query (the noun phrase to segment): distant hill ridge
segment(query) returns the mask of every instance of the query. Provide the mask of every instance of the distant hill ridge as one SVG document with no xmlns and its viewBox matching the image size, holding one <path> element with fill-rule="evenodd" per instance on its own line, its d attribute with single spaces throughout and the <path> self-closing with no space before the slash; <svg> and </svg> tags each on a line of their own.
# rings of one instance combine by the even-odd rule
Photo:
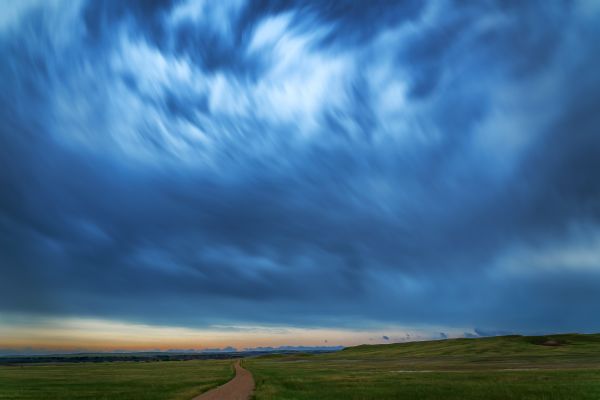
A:
<svg viewBox="0 0 600 400">
<path fill-rule="evenodd" d="M 428 341 L 370 345 L 361 345 L 347 348 L 338 353 L 329 355 L 333 357 L 343 357 L 356 356 L 420 358 L 444 356 L 453 357 L 492 356 L 511 357 L 517 356 L 574 355 L 580 354 L 591 355 L 597 354 L 600 362 L 600 334 L 578 334 L 570 333 L 539 336 L 525 336 L 515 335 L 475 338 L 462 338 Z"/>
</svg>

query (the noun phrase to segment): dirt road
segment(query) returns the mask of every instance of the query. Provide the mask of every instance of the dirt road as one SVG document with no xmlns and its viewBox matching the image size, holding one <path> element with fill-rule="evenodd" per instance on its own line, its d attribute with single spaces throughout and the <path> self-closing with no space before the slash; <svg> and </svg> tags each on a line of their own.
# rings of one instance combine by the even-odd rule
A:
<svg viewBox="0 0 600 400">
<path fill-rule="evenodd" d="M 247 400 L 249 399 L 254 388 L 254 381 L 251 373 L 240 366 L 240 361 L 236 361 L 235 366 L 236 375 L 233 379 L 223 385 L 211 390 L 196 397 L 192 400 Z"/>
</svg>

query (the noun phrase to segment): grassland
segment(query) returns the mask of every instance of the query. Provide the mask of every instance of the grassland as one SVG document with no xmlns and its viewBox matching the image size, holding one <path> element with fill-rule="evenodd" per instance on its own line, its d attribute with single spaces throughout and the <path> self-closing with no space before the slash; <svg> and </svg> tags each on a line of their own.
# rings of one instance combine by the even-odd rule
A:
<svg viewBox="0 0 600 400">
<path fill-rule="evenodd" d="M 520 399 L 533 400 L 600 399 L 600 335 L 555 335 L 546 337 L 509 336 L 492 338 L 464 339 L 353 347 L 336 353 L 316 354 L 272 355 L 246 359 L 243 363 L 253 374 L 256 383 L 255 400 L 282 399 L 414 399 L 419 400 Z M 233 375 L 231 360 L 192 360 L 194 361 L 73 363 L 12 366 L 0 366 L 0 400 L 37 399 L 53 400 L 58 399 L 187 399 L 229 380 Z"/>
<path fill-rule="evenodd" d="M 271 356 L 246 360 L 245 365 L 254 375 L 257 386 L 255 396 L 256 400 L 279 399 L 439 399 L 447 400 L 490 399 L 526 399 L 531 400 L 600 399 L 600 335 L 556 335 L 547 337 L 529 337 L 513 336 L 477 339 L 465 339 L 354 347 L 336 353 L 320 355 Z"/>
<path fill-rule="evenodd" d="M 87 399 L 125 400 L 142 399 L 148 400 L 159 399 L 175 399 L 188 400 L 196 395 L 221 384 L 232 378 L 234 374 L 231 360 L 197 360 L 192 361 L 76 363 L 69 363 L 38 365 L 8 366 L 0 366 L 0 399 L 21 400 L 40 399 L 49 400 L 68 399 L 72 400 Z"/>
</svg>

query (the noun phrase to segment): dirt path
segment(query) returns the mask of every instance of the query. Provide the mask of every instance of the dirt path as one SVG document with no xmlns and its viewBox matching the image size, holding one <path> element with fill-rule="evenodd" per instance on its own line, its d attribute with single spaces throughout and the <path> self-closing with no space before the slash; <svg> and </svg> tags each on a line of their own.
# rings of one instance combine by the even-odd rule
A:
<svg viewBox="0 0 600 400">
<path fill-rule="evenodd" d="M 235 369 L 236 373 L 235 377 L 225 384 L 202 394 L 194 398 L 193 400 L 248 400 L 250 397 L 254 388 L 254 381 L 251 373 L 240 366 L 240 361 L 238 360 L 235 364 Z"/>
</svg>

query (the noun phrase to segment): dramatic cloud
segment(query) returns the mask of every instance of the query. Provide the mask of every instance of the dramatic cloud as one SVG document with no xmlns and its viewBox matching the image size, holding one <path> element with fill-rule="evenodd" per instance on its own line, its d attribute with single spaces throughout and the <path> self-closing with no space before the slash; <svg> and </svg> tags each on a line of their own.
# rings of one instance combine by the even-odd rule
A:
<svg viewBox="0 0 600 400">
<path fill-rule="evenodd" d="M 592 317 L 600 306 L 600 97 L 600 8 L 592 1 L 552 2 L 454 2 L 450 1 L 342 2 L 194 1 L 10 1 L 0 15 L 0 313 L 100 318 L 192 327 L 241 323 L 354 328 L 384 324 L 455 327 L 524 332 L 600 329 L 600 320 Z"/>
</svg>

